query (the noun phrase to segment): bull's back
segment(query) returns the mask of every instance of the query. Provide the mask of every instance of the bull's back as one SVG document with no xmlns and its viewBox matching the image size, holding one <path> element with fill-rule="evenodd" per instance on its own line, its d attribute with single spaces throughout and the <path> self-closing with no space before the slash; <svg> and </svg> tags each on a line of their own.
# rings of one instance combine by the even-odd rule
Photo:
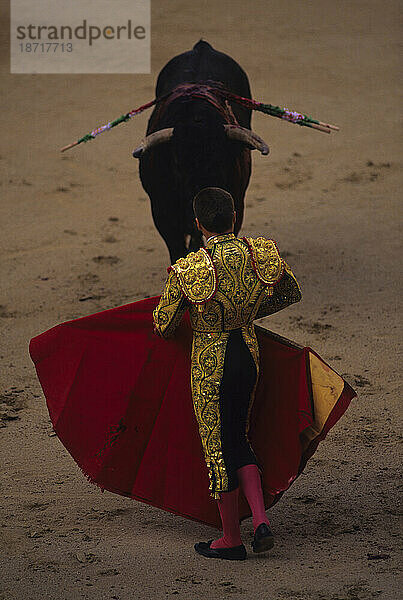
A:
<svg viewBox="0 0 403 600">
<path fill-rule="evenodd" d="M 248 78 L 245 72 L 239 64 L 227 54 L 217 51 L 207 42 L 201 40 L 194 45 L 193 49 L 185 52 L 171 59 L 163 68 L 158 76 L 156 88 L 156 96 L 159 97 L 171 91 L 179 84 L 203 82 L 210 80 L 221 82 L 226 88 L 236 94 L 250 98 L 251 94 Z M 241 126 L 250 128 L 251 115 L 250 110 L 244 109 L 238 105 L 234 105 L 233 109 Z"/>
</svg>

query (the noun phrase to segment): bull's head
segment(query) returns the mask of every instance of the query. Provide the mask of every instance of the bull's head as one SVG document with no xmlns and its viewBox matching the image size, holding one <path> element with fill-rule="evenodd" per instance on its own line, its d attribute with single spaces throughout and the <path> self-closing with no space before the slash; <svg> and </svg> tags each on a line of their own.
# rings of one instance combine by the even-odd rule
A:
<svg viewBox="0 0 403 600">
<path fill-rule="evenodd" d="M 225 124 L 224 127 L 227 138 L 241 143 L 252 150 L 256 149 L 260 151 L 263 156 L 269 154 L 269 148 L 262 138 L 253 131 L 238 125 Z M 157 131 L 145 137 L 140 144 L 132 153 L 133 157 L 140 158 L 144 153 L 149 151 L 150 149 L 167 142 L 172 138 L 174 129 L 173 127 L 169 127 Z"/>
</svg>

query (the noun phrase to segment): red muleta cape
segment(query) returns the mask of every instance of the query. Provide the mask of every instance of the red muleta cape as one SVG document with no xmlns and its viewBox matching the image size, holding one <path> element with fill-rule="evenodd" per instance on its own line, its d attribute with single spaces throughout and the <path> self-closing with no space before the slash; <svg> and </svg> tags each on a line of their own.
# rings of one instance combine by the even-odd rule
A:
<svg viewBox="0 0 403 600">
<path fill-rule="evenodd" d="M 155 506 L 176 514 L 220 528 L 221 524 L 216 502 L 209 495 L 209 483 L 190 392 L 190 357 L 192 333 L 186 314 L 172 339 L 164 340 L 153 334 L 152 313 L 160 298 L 153 297 L 58 325 L 30 340 L 30 353 L 45 395 L 53 427 L 61 441 L 90 481 L 105 489 Z M 257 325 L 261 371 L 250 420 L 251 444 L 263 469 L 263 485 L 266 507 L 273 505 L 301 472 L 321 441 L 346 410 L 356 392 L 309 347 L 304 348 Z M 249 506 L 240 494 L 240 519 L 250 516 Z"/>
</svg>

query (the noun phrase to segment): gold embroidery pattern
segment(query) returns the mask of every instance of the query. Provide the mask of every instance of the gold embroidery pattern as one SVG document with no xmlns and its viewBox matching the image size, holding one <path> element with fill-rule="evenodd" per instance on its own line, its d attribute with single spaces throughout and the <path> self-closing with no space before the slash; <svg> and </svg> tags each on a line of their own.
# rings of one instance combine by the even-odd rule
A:
<svg viewBox="0 0 403 600">
<path fill-rule="evenodd" d="M 209 476 L 211 497 L 218 498 L 220 493 L 228 490 L 228 477 L 222 451 L 219 394 L 223 375 L 225 354 L 230 331 L 239 328 L 254 360 L 258 375 L 259 371 L 259 350 L 253 320 L 274 312 L 302 298 L 299 287 L 289 266 L 279 257 L 274 241 L 261 239 L 263 243 L 251 239 L 243 241 L 230 234 L 225 234 L 209 239 L 206 250 L 201 250 L 177 261 L 170 272 L 165 290 L 154 313 L 154 320 L 162 334 L 167 337 L 173 330 L 188 307 L 193 333 L 191 368 L 191 387 L 194 408 Z M 246 436 L 248 440 L 250 416 L 258 378 L 249 402 Z M 261 262 L 255 262 L 250 247 L 252 241 L 256 250 L 255 255 Z M 263 282 L 262 276 L 272 283 Z"/>
<path fill-rule="evenodd" d="M 215 296 L 204 305 L 202 313 L 191 307 L 190 316 L 193 330 L 201 332 L 211 332 L 219 330 L 229 330 L 241 327 L 251 320 L 257 302 L 263 291 L 264 287 L 259 280 L 252 265 L 247 245 L 232 234 L 214 237 L 214 242 L 209 241 L 207 248 L 210 253 L 217 272 L 217 290 Z"/>
<path fill-rule="evenodd" d="M 273 287 L 267 287 L 261 297 L 260 301 L 256 307 L 255 319 L 270 315 L 300 300 L 302 296 L 300 288 L 296 279 L 292 271 L 286 261 L 284 261 L 284 272 L 282 277 L 278 283 Z"/>
<path fill-rule="evenodd" d="M 178 277 L 183 292 L 189 301 L 196 304 L 203 303 L 212 298 L 216 291 L 216 286 L 217 282 L 215 268 L 209 255 L 204 248 L 194 253 L 187 254 L 186 258 L 180 258 L 172 267 Z"/>
<path fill-rule="evenodd" d="M 275 284 L 281 277 L 283 273 L 284 267 L 283 259 L 280 256 L 275 242 L 272 240 L 261 237 L 257 238 L 244 238 L 250 249 L 251 254 L 254 267 L 259 278 L 263 283 L 271 285 Z"/>
<path fill-rule="evenodd" d="M 223 374 L 225 352 L 229 333 L 223 332 L 216 332 L 205 335 L 195 332 L 193 337 L 192 354 L 191 385 L 194 409 L 198 425 L 209 476 L 210 483 L 209 488 L 213 497 L 218 499 L 219 493 L 228 489 L 228 478 L 222 452 L 221 441 L 221 427 L 219 401 L 220 385 Z"/>
<path fill-rule="evenodd" d="M 201 314 L 193 304 L 189 309 L 192 326 L 194 332 L 192 354 L 192 368 L 191 379 L 193 403 L 209 475 L 211 495 L 216 498 L 223 492 L 228 491 L 228 478 L 222 452 L 221 441 L 219 399 L 220 384 L 223 374 L 225 354 L 230 330 L 241 327 L 244 339 L 250 349 L 258 374 L 259 364 L 258 344 L 251 317 L 259 298 L 265 288 L 259 280 L 252 266 L 247 245 L 232 234 L 215 237 L 213 243 L 208 243 L 207 249 L 211 251 L 212 260 L 217 270 L 218 287 L 215 297 L 206 303 Z M 254 391 L 250 398 L 249 416 L 253 402 Z"/>
<path fill-rule="evenodd" d="M 163 293 L 157 306 L 153 312 L 153 320 L 158 331 L 162 337 L 169 337 L 174 331 L 187 308 L 187 304 L 184 297 L 177 277 L 174 271 L 170 270 L 168 276 Z"/>
</svg>

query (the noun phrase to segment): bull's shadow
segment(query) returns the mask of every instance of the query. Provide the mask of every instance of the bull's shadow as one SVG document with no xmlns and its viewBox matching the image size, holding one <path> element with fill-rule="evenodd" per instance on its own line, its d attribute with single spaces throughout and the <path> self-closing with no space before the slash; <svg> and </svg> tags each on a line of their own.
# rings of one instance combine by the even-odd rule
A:
<svg viewBox="0 0 403 600">
<path fill-rule="evenodd" d="M 200 40 L 192 49 L 173 58 L 164 66 L 157 79 L 156 92 L 157 103 L 149 120 L 145 140 L 133 151 L 133 156 L 140 160 L 139 171 L 142 184 L 150 199 L 153 218 L 156 227 L 167 245 L 172 263 L 203 245 L 202 237 L 195 225 L 192 203 L 194 196 L 205 187 L 220 187 L 230 192 L 233 197 L 237 216 L 234 230 L 237 235 L 243 222 L 244 198 L 251 174 L 251 149 L 257 149 L 263 154 L 268 154 L 269 150 L 265 142 L 250 129 L 251 119 L 251 110 L 226 96 L 226 91 L 247 98 L 252 98 L 247 74 L 232 58 L 216 50 L 207 42 Z"/>
</svg>

